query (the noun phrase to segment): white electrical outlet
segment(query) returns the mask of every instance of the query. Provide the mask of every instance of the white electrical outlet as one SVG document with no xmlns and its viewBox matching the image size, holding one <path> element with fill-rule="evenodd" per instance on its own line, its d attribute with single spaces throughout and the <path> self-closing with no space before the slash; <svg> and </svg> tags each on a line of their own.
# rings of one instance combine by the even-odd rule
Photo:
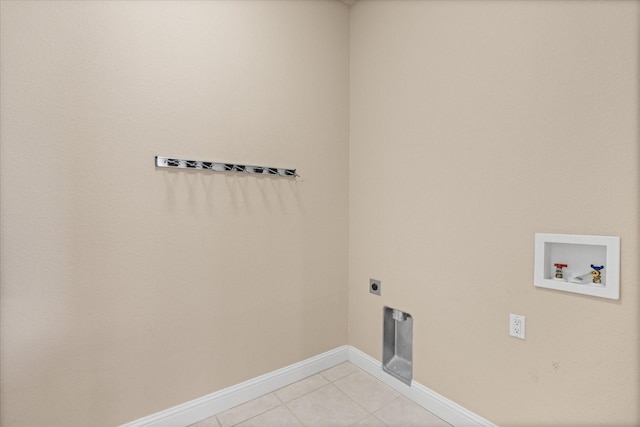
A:
<svg viewBox="0 0 640 427">
<path fill-rule="evenodd" d="M 509 335 L 518 338 L 525 340 L 525 317 L 520 315 L 510 314 Z"/>
</svg>

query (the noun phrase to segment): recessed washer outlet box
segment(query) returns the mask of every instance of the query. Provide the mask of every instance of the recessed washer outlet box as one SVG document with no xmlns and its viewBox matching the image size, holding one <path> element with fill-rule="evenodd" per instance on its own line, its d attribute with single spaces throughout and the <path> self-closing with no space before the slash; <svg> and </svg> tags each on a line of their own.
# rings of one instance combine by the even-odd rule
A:
<svg viewBox="0 0 640 427">
<path fill-rule="evenodd" d="M 535 244 L 534 286 L 616 300 L 620 299 L 620 236 L 601 236 L 535 233 Z"/>
<path fill-rule="evenodd" d="M 412 381 L 413 337 L 413 319 L 411 315 L 402 311 L 384 306 L 383 333 L 383 370 L 399 380 L 410 386 Z"/>
</svg>

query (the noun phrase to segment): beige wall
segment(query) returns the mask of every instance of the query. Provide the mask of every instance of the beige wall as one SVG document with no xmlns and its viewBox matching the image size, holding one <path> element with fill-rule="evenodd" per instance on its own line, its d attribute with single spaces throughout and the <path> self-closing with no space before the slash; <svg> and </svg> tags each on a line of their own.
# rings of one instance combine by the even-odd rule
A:
<svg viewBox="0 0 640 427">
<path fill-rule="evenodd" d="M 415 318 L 415 380 L 500 425 L 639 425 L 640 291 L 639 118 L 639 2 L 357 2 L 350 12 L 342 2 L 23 2 L 1 1 L 0 185 L 1 189 L 0 425 L 5 426 L 113 425 L 142 417 L 342 345 L 348 343 L 380 359 L 382 305 L 408 310 Z M 622 298 L 617 302 L 533 288 L 533 234 L 537 232 L 619 235 L 622 239 Z M 156 170 L 152 164 L 154 154 L 297 167 L 303 179 L 289 180 Z M 527 341 L 507 337 L 508 313 L 527 315 Z M 366 291 L 369 277 L 383 279 L 383 297 L 374 297 Z"/>
<path fill-rule="evenodd" d="M 350 238 L 349 343 L 380 360 L 382 305 L 405 310 L 414 316 L 414 379 L 495 423 L 506 426 L 615 425 L 640 425 L 639 355 L 639 197 L 639 98 L 640 4 L 636 2 L 501 2 L 361 1 L 351 8 Z M 614 301 L 541 289 L 533 287 L 533 239 L 536 232 L 621 236 L 621 300 Z M 508 337 L 509 312 L 527 316 L 526 341 Z M 369 277 L 382 279 L 382 298 L 367 294 Z"/>
<path fill-rule="evenodd" d="M 336 1 L 292 2 L 44 2 L 2 1 L 1 17 L 1 209 L 2 259 L 1 377 L 1 426 L 111 426 L 154 413 L 345 344 L 347 331 L 348 119 L 348 6 Z M 302 179 L 292 180 L 155 170 L 153 156 L 160 155 L 298 168 Z"/>
</svg>

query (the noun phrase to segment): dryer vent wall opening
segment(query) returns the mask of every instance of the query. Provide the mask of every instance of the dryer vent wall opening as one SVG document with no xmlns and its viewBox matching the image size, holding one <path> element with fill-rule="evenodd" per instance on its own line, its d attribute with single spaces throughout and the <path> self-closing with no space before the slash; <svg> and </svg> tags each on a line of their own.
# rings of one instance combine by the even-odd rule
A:
<svg viewBox="0 0 640 427">
<path fill-rule="evenodd" d="M 384 306 L 383 322 L 383 370 L 403 382 L 410 386 L 412 379 L 413 341 L 413 319 L 411 315 L 400 310 Z"/>
</svg>

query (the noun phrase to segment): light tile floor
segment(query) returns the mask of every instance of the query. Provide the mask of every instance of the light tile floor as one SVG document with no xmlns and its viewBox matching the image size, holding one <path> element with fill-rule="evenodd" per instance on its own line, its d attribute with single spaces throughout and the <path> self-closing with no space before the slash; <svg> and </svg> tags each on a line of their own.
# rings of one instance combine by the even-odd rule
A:
<svg viewBox="0 0 640 427">
<path fill-rule="evenodd" d="M 388 426 L 406 427 L 415 426 L 427 426 L 448 427 L 449 424 L 395 391 L 349 362 L 345 362 L 327 370 L 241 405 L 194 424 L 190 427 L 287 427 Z"/>
</svg>

